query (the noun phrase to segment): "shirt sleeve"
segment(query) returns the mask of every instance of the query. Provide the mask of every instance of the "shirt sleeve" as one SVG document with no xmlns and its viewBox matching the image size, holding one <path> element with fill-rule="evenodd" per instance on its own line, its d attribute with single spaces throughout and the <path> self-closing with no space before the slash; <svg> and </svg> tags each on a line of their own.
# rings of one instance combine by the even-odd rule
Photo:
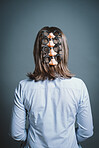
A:
<svg viewBox="0 0 99 148">
<path fill-rule="evenodd" d="M 77 132 L 76 130 L 77 138 L 78 142 L 81 142 L 85 140 L 93 135 L 93 124 L 92 115 L 90 102 L 89 97 L 88 91 L 86 86 L 84 82 L 82 84 L 81 92 L 81 96 L 78 109 L 77 118 L 77 122 L 76 120 L 77 124 Z"/>
<path fill-rule="evenodd" d="M 18 141 L 25 141 L 27 136 L 26 129 L 25 130 L 26 116 L 26 111 L 23 104 L 23 93 L 21 84 L 20 82 L 16 88 L 15 87 L 14 98 L 14 102 L 12 111 L 12 115 L 11 128 L 11 134 L 12 138 Z"/>
</svg>

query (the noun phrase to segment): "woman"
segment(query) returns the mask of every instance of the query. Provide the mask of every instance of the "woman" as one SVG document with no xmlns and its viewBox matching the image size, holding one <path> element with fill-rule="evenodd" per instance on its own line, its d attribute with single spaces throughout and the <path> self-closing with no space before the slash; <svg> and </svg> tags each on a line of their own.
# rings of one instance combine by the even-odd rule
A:
<svg viewBox="0 0 99 148">
<path fill-rule="evenodd" d="M 59 28 L 55 27 L 43 27 L 38 33 L 35 41 L 33 55 L 34 53 L 35 69 L 33 73 L 27 73 L 28 79 L 21 80 L 15 90 L 14 104 L 13 109 L 11 129 L 12 137 L 16 140 L 23 141 L 23 147 L 26 148 L 80 148 L 80 143 L 93 135 L 93 125 L 91 109 L 88 91 L 85 84 L 81 79 L 74 77 L 74 75 L 70 73 L 67 66 L 68 58 L 68 47 L 65 35 L 63 33 Z M 26 120 L 28 121 L 28 127 L 26 131 Z M 28 115 L 28 119 L 27 118 Z"/>
</svg>

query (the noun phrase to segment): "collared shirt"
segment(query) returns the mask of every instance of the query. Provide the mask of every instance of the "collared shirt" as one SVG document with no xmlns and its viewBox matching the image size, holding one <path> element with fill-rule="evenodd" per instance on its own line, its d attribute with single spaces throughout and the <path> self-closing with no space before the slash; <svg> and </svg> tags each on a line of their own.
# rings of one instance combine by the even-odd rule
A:
<svg viewBox="0 0 99 148">
<path fill-rule="evenodd" d="M 79 143 L 85 140 L 91 136 L 93 135 L 93 125 L 91 109 L 88 91 L 86 86 L 84 82 L 80 79 L 75 77 L 70 78 L 72 79 L 56 78 L 55 80 L 51 81 L 47 79 L 43 81 L 41 81 L 35 82 L 34 80 L 26 79 L 20 81 L 15 89 L 14 100 L 12 115 L 11 134 L 14 139 L 20 141 L 25 141 L 26 139 L 26 144 L 23 148 L 78 148 L 80 147 Z M 26 132 L 26 118 L 28 114 L 28 132 Z M 75 126 L 76 123 L 76 128 Z"/>
</svg>

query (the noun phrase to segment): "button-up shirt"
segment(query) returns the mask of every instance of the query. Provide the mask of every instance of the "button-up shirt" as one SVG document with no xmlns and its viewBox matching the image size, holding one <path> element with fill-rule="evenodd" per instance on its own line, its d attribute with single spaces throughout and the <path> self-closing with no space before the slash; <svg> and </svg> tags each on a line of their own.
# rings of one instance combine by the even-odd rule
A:
<svg viewBox="0 0 99 148">
<path fill-rule="evenodd" d="M 47 79 L 43 81 L 41 81 L 35 82 L 34 80 L 26 79 L 20 81 L 15 89 L 14 99 L 14 103 L 12 113 L 12 117 L 11 132 L 12 136 L 15 140 L 22 141 L 26 141 L 24 148 L 79 148 L 80 144 L 79 143 L 85 140 L 91 136 L 93 135 L 93 125 L 91 108 L 90 103 L 89 96 L 87 88 L 85 84 L 81 79 L 74 77 L 73 77 L 69 79 L 59 78 L 54 79 L 56 80 L 51 81 Z M 27 119 L 28 126 L 28 130 L 26 130 L 26 121 Z"/>
</svg>

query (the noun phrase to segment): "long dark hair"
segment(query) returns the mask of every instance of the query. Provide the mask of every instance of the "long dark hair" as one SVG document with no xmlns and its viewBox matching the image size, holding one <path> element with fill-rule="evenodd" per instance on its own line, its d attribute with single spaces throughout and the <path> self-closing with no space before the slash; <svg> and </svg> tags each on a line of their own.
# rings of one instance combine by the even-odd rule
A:
<svg viewBox="0 0 99 148">
<path fill-rule="evenodd" d="M 75 75 L 71 74 L 67 66 L 68 62 L 68 58 L 69 50 L 67 42 L 66 37 L 60 29 L 56 27 L 51 27 L 45 26 L 47 27 L 43 27 L 38 33 L 35 41 L 33 53 L 34 57 L 35 64 L 35 68 L 33 73 L 27 73 L 27 76 L 31 79 L 37 81 L 42 80 L 42 81 L 48 78 L 50 80 L 54 80 L 54 79 L 59 77 L 62 78 L 70 78 Z M 59 31 L 62 35 L 61 45 L 62 47 L 62 60 L 57 64 L 59 65 L 54 65 L 54 66 L 47 64 L 43 62 L 42 62 L 41 45 L 41 41 L 40 36 L 42 31 L 45 31 L 43 30 L 50 32 L 54 32 L 55 30 Z"/>
</svg>

